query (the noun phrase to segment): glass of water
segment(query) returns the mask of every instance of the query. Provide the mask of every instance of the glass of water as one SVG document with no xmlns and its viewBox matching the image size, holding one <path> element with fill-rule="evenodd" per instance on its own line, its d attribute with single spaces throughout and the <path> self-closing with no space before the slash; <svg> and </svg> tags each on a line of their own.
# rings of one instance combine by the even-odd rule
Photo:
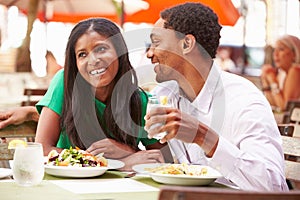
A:
<svg viewBox="0 0 300 200">
<path fill-rule="evenodd" d="M 43 149 L 41 144 L 39 143 L 28 142 L 26 146 L 18 145 L 15 149 L 13 165 L 12 169 L 13 173 L 13 177 L 17 184 L 21 185 L 22 186 L 31 186 L 39 184 L 43 180 L 44 174 L 44 162 Z"/>
<path fill-rule="evenodd" d="M 170 103 L 169 105 L 166 99 L 165 101 L 167 102 L 163 103 L 162 104 L 162 100 L 159 100 L 154 94 L 151 98 L 150 96 L 148 101 L 147 108 L 147 112 L 150 112 L 151 109 L 159 107 L 171 107 Z M 165 135 L 166 137 L 167 132 L 162 132 L 157 134 L 152 138 L 154 138 L 158 140 L 162 139 Z M 160 123 L 155 123 L 157 124 L 153 124 L 150 128 L 151 129 L 164 125 Z M 163 97 L 165 97 L 164 95 Z"/>
</svg>

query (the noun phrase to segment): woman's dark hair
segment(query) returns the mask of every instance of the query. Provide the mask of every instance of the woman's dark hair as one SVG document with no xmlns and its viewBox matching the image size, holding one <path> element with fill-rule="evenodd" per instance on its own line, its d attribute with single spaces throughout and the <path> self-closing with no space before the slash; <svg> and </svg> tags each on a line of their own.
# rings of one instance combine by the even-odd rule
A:
<svg viewBox="0 0 300 200">
<path fill-rule="evenodd" d="M 129 60 L 127 47 L 119 28 L 112 22 L 103 18 L 92 18 L 79 22 L 73 29 L 69 37 L 66 49 L 64 76 L 64 98 L 63 109 L 61 119 L 61 125 L 69 137 L 73 145 L 77 146 L 84 149 L 97 140 L 107 137 L 112 138 L 121 143 L 126 144 L 134 149 L 137 149 L 136 138 L 141 128 L 142 118 L 140 90 L 137 84 L 137 79 L 136 74 Z M 80 37 L 88 31 L 94 31 L 111 41 L 115 49 L 118 56 L 119 69 L 114 81 L 115 85 L 112 93 L 106 102 L 106 107 L 103 116 L 97 112 L 95 100 L 95 95 L 91 85 L 85 81 L 78 71 L 76 62 L 75 47 L 76 43 Z"/>
<path fill-rule="evenodd" d="M 183 4 L 180 4 L 176 6 L 166 9 L 160 13 L 161 18 L 166 21 L 164 27 L 177 31 L 177 36 L 182 38 L 182 35 L 192 34 L 196 39 L 201 52 L 203 48 L 204 48 L 211 58 L 215 58 L 216 52 L 219 45 L 220 33 L 221 27 L 218 21 L 218 17 L 209 7 L 205 6 L 200 3 L 187 3 Z"/>
</svg>

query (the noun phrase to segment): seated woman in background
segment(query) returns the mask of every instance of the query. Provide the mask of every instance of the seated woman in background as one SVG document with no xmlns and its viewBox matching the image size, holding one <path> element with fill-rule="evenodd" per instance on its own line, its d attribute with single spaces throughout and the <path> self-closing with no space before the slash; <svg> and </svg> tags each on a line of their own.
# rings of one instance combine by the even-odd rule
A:
<svg viewBox="0 0 300 200">
<path fill-rule="evenodd" d="M 272 106 L 277 110 L 283 111 L 286 107 L 287 102 L 290 100 L 299 100 L 300 98 L 300 41 L 297 37 L 290 35 L 284 35 L 276 41 L 274 50 L 273 55 L 274 66 L 267 64 L 262 67 L 262 72 L 261 76 L 263 91 L 266 97 Z"/>
</svg>

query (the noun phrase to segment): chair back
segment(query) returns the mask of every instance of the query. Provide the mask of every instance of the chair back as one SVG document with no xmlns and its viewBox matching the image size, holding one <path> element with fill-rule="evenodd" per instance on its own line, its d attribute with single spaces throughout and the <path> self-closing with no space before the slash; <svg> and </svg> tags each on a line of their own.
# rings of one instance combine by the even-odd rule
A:
<svg viewBox="0 0 300 200">
<path fill-rule="evenodd" d="M 237 190 L 224 188 L 200 187 L 194 187 L 172 186 L 162 186 L 160 189 L 159 200 L 214 200 L 218 199 L 223 200 L 263 200 L 300 200 L 300 191 L 278 192 L 257 192 Z"/>
<path fill-rule="evenodd" d="M 290 123 L 294 123 L 296 122 L 291 119 L 292 113 L 295 107 L 296 108 L 300 108 L 300 100 L 289 100 L 287 103 L 287 104 L 284 115 L 282 122 L 282 123 L 286 124 Z"/>
<path fill-rule="evenodd" d="M 21 102 L 21 106 L 35 106 L 35 105 L 44 94 L 46 93 L 47 89 L 36 89 L 30 88 L 26 88 L 24 89 L 24 93 L 23 95 L 27 97 L 27 100 Z"/>
<path fill-rule="evenodd" d="M 296 137 L 282 136 L 283 146 L 283 150 L 285 157 L 285 175 L 292 185 L 293 189 L 300 189 L 300 138 Z"/>
<path fill-rule="evenodd" d="M 27 140 L 30 138 L 34 138 L 36 133 L 37 123 L 38 122 L 31 121 L 27 121 L 29 122 L 25 122 L 19 125 L 10 125 L 2 129 L 0 129 L 0 138 L 4 140 L 8 140 L 10 138 L 21 138 Z M 8 144 L 7 142 L 3 142 L 1 143 L 0 144 L 0 160 L 12 160 L 14 151 L 12 149 L 8 149 Z"/>
<path fill-rule="evenodd" d="M 296 108 L 296 107 L 292 110 L 291 119 L 293 122 L 294 120 L 294 129 L 293 136 L 296 137 L 300 137 L 300 123 L 299 125 L 300 119 L 300 108 Z"/>
</svg>

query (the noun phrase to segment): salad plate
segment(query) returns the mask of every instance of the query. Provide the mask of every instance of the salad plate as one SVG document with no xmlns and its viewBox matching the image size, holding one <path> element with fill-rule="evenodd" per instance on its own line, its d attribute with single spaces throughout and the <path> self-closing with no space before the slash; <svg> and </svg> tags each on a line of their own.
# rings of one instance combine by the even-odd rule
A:
<svg viewBox="0 0 300 200">
<path fill-rule="evenodd" d="M 63 177 L 80 178 L 96 177 L 97 176 L 103 175 L 107 170 L 112 169 L 116 169 L 120 168 L 124 166 L 124 162 L 117 160 L 107 159 L 108 163 L 107 167 L 88 167 L 68 166 L 57 166 L 49 165 L 45 164 L 45 172 L 48 174 L 55 176 Z"/>
<path fill-rule="evenodd" d="M 208 185 L 214 182 L 217 178 L 221 178 L 222 176 L 218 171 L 208 166 L 198 165 L 176 164 L 159 164 L 142 164 L 134 166 L 133 169 L 139 173 L 149 174 L 150 177 L 155 181 L 163 184 L 174 185 L 193 186 Z"/>
<path fill-rule="evenodd" d="M 8 176 L 11 176 L 12 174 L 12 170 L 7 168 L 0 168 L 0 179 L 4 178 Z"/>
<path fill-rule="evenodd" d="M 67 166 L 55 166 L 45 165 L 45 172 L 48 174 L 61 177 L 83 178 L 88 177 L 92 177 L 99 176 L 105 173 L 108 169 L 108 167 L 85 167 Z"/>
</svg>

